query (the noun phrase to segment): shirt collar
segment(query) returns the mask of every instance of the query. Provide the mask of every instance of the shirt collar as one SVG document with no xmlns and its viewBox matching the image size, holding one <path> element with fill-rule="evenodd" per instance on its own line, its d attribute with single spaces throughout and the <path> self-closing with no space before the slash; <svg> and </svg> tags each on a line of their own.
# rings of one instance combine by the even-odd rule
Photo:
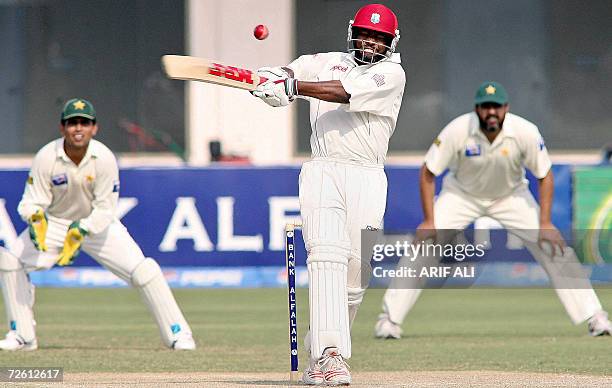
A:
<svg viewBox="0 0 612 388">
<path fill-rule="evenodd" d="M 67 162 L 71 162 L 71 160 L 66 153 L 63 146 L 64 144 L 64 138 L 56 139 L 55 147 L 57 158 L 61 158 L 63 160 Z M 84 157 L 80 164 L 86 161 L 92 157 L 97 158 L 99 149 L 94 139 L 91 139 L 90 144 L 89 142 L 88 148 Z"/>
<path fill-rule="evenodd" d="M 400 53 L 393 53 L 390 58 L 389 60 L 394 63 L 401 63 L 401 60 Z"/>
<path fill-rule="evenodd" d="M 349 56 L 353 63 L 357 66 L 371 66 L 387 61 L 394 63 L 401 64 L 401 60 L 400 53 L 394 53 L 389 57 L 373 63 L 360 65 L 358 61 L 355 59 L 354 55 L 349 55 Z"/>
</svg>

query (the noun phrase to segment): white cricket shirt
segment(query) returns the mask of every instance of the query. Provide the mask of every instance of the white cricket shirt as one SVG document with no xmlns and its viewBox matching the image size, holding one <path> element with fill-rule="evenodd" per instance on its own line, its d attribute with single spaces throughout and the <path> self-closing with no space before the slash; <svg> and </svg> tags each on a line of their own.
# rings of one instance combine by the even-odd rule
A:
<svg viewBox="0 0 612 388">
<path fill-rule="evenodd" d="M 40 209 L 44 210 L 47 214 L 58 218 L 76 221 L 80 220 L 80 226 L 92 234 L 102 232 L 115 218 L 115 211 L 119 194 L 119 177 L 117 163 L 113 153 L 99 141 L 91 139 L 85 156 L 78 166 L 67 156 L 63 148 L 64 139 L 60 138 L 44 146 L 36 155 L 33 162 L 22 198 L 18 206 L 18 211 L 23 220 L 27 222 L 30 216 Z"/>
<path fill-rule="evenodd" d="M 471 112 L 458 117 L 452 121 L 443 129 L 426 154 L 425 161 L 427 168 L 437 176 L 449 168 L 450 172 L 444 179 L 444 187 L 457 188 L 472 196 L 487 199 L 496 199 L 509 194 L 521 186 L 527 186 L 524 165 L 539 179 L 546 176 L 551 167 L 551 162 L 546 148 L 537 126 L 523 118 L 510 113 L 506 114 L 502 129 L 492 144 L 479 128 L 479 121 L 476 112 Z"/>
<path fill-rule="evenodd" d="M 310 140 L 313 157 L 333 158 L 369 164 L 383 164 L 387 153 L 389 140 L 394 131 L 402 100 L 405 83 L 405 74 L 400 62 L 400 56 L 396 53 L 390 58 L 374 64 L 358 66 L 351 54 L 338 52 L 316 54 L 301 56 L 287 66 L 294 71 L 294 77 L 300 81 L 321 81 L 340 80 L 347 93 L 351 95 L 349 103 L 345 104 L 328 102 L 312 98 L 299 96 L 310 101 L 310 117 L 312 132 Z"/>
</svg>

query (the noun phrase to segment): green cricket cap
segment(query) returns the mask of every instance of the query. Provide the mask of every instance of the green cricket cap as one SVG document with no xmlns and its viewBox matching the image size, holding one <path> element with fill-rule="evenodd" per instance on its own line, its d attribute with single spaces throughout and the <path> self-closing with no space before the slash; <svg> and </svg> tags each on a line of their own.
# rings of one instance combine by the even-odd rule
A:
<svg viewBox="0 0 612 388">
<path fill-rule="evenodd" d="M 66 102 L 63 108 L 61 116 L 61 122 L 74 117 L 82 117 L 96 121 L 96 113 L 92 103 L 84 99 L 74 98 Z"/>
<path fill-rule="evenodd" d="M 503 105 L 508 103 L 508 95 L 505 88 L 500 83 L 493 81 L 488 81 L 481 84 L 478 89 L 475 96 L 475 105 L 478 105 L 489 102 L 490 103 L 495 103 Z"/>
</svg>

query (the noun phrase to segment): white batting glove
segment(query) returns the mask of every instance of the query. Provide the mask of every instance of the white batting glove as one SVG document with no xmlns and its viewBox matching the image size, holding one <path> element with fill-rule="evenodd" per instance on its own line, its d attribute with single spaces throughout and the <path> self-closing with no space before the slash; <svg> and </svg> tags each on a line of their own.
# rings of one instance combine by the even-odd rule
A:
<svg viewBox="0 0 612 388">
<path fill-rule="evenodd" d="M 297 80 L 290 78 L 286 78 L 273 81 L 273 80 L 266 81 L 265 83 L 261 84 L 253 91 L 253 95 L 260 98 L 269 105 L 275 107 L 287 106 L 291 102 L 292 102 L 297 94 Z"/>
<path fill-rule="evenodd" d="M 261 84 L 259 88 L 252 92 L 251 93 L 255 96 L 261 99 L 266 103 L 271 106 L 275 107 L 284 106 L 289 104 L 282 100 L 273 94 L 275 93 L 269 93 L 263 92 L 264 88 L 270 88 L 273 86 L 268 84 L 272 84 L 276 81 L 283 80 L 289 77 L 289 75 L 285 70 L 280 67 L 263 67 L 257 70 L 257 74 L 261 77 L 267 78 L 267 81 Z"/>
<path fill-rule="evenodd" d="M 261 67 L 256 72 L 260 77 L 264 77 L 268 80 L 265 82 L 272 82 L 285 79 L 289 77 L 289 74 L 281 67 Z M 275 107 L 282 106 L 281 102 L 278 98 L 273 96 L 269 96 L 264 93 L 256 90 L 251 92 L 251 94 L 261 99 L 269 105 Z M 263 82 L 260 86 L 264 84 Z"/>
<path fill-rule="evenodd" d="M 290 78 L 290 75 L 281 67 L 261 67 L 256 72 L 260 77 L 264 77 L 270 80 L 276 81 L 282 79 Z"/>
</svg>

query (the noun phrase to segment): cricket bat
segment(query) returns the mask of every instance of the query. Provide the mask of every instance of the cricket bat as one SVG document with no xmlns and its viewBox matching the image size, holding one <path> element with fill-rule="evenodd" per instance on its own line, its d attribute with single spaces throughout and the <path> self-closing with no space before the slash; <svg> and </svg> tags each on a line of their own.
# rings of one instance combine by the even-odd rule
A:
<svg viewBox="0 0 612 388">
<path fill-rule="evenodd" d="M 162 66 L 168 78 L 181 80 L 196 81 L 211 83 L 253 91 L 260 84 L 268 79 L 258 75 L 250 70 L 221 64 L 213 60 L 191 56 L 171 55 L 164 55 L 162 58 Z"/>
</svg>

